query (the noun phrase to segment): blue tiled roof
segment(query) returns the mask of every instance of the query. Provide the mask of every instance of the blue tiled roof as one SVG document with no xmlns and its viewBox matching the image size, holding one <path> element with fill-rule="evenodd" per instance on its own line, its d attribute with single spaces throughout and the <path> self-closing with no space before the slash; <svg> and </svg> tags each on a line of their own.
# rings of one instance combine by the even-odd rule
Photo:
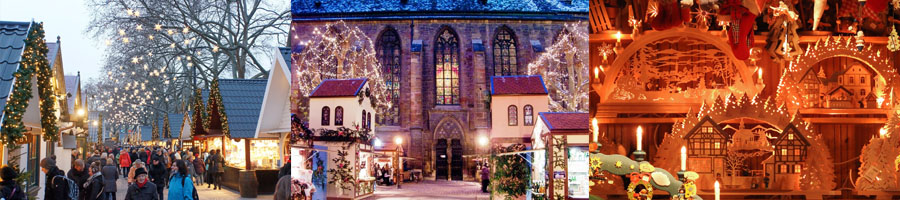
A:
<svg viewBox="0 0 900 200">
<path fill-rule="evenodd" d="M 14 83 L 14 78 L 13 74 L 18 68 L 25 46 L 25 42 L 31 23 L 29 22 L 18 22 L 0 21 L 0 109 L 5 108 L 9 97 L 11 88 Z"/>
<path fill-rule="evenodd" d="M 561 14 L 574 14 L 586 20 L 589 10 L 589 0 L 571 0 L 571 3 L 565 3 L 560 0 L 486 0 L 487 4 L 483 4 L 478 0 L 407 0 L 406 4 L 398 0 L 291 0 L 291 10 L 294 20 L 300 20 L 323 17 L 332 17 L 337 19 L 359 17 L 371 17 L 381 15 L 389 17 L 394 17 L 406 15 L 416 15 L 428 17 L 436 17 L 444 15 L 484 17 L 502 15 L 513 17 L 525 15 L 548 18 L 559 18 Z"/>
<path fill-rule="evenodd" d="M 222 97 L 222 101 L 228 121 L 231 138 L 251 138 L 255 137 L 256 129 L 266 88 L 267 80 L 263 79 L 219 79 L 219 90 Z"/>
<path fill-rule="evenodd" d="M 169 120 L 170 132 L 169 138 L 178 138 L 181 132 L 181 127 L 183 123 L 184 118 L 184 114 L 169 114 L 168 119 Z"/>
<path fill-rule="evenodd" d="M 151 141 L 152 139 L 152 127 L 150 126 L 140 126 L 141 140 L 144 141 Z"/>
</svg>

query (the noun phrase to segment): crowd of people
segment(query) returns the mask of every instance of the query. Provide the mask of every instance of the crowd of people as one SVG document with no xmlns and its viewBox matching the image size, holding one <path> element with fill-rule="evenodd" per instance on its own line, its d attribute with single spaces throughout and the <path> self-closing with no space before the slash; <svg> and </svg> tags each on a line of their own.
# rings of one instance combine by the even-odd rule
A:
<svg viewBox="0 0 900 200">
<path fill-rule="evenodd" d="M 43 187 L 44 195 L 41 199 L 48 200 L 116 200 L 117 179 L 124 179 L 128 185 L 124 200 L 194 200 L 199 199 L 196 188 L 204 186 L 213 190 L 221 190 L 225 162 L 220 150 L 201 152 L 195 148 L 187 151 L 171 150 L 167 148 L 138 146 L 118 147 L 97 146 L 83 157 L 75 150 L 72 155 L 71 169 L 67 172 L 61 171 L 57 165 L 55 154 L 40 161 L 41 172 L 47 177 Z M 15 180 L 19 175 L 13 167 L 5 166 L 0 169 L 0 200 L 23 200 L 28 197 Z M 280 178 L 288 177 L 289 186 L 289 178 L 288 165 L 285 165 L 279 174 Z M 279 199 L 278 192 L 290 194 L 290 187 L 276 191 L 275 199 Z M 166 188 L 169 192 L 164 196 Z"/>
<path fill-rule="evenodd" d="M 82 158 L 77 151 L 72 154 L 72 169 L 64 174 L 56 165 L 55 158 L 51 157 L 41 160 L 40 165 L 48 180 L 45 186 L 44 200 L 68 200 L 75 196 L 80 200 L 115 200 L 117 189 L 116 181 L 121 178 L 126 180 L 129 185 L 124 200 L 188 200 L 199 199 L 194 186 L 204 185 L 215 190 L 221 190 L 221 178 L 224 171 L 224 159 L 216 149 L 209 152 L 171 150 L 159 147 L 106 147 L 100 146 Z M 167 187 L 169 191 L 167 197 L 163 195 Z M 70 194 L 77 190 L 77 194 Z"/>
</svg>

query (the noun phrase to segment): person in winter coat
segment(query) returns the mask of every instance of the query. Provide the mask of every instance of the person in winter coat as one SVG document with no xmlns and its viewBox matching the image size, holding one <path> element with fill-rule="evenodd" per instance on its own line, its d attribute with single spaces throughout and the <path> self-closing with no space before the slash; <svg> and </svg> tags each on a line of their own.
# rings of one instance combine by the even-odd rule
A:
<svg viewBox="0 0 900 200">
<path fill-rule="evenodd" d="M 26 198 L 24 191 L 15 180 L 18 176 L 18 172 L 13 168 L 9 166 L 4 166 L 0 171 L 0 178 L 2 178 L 2 182 L 0 182 L 0 198 L 4 198 L 7 200 L 25 200 Z"/>
<path fill-rule="evenodd" d="M 167 179 L 169 174 L 168 170 L 165 166 L 161 161 L 161 156 L 152 158 L 152 165 L 150 165 L 150 177 L 152 182 L 157 186 L 157 190 L 160 200 L 164 200 L 163 193 L 165 186 L 166 188 Z"/>
<path fill-rule="evenodd" d="M 132 162 L 131 157 L 124 149 L 120 154 L 119 156 L 120 166 L 122 170 L 122 174 L 128 174 L 130 171 L 131 164 Z"/>
<path fill-rule="evenodd" d="M 213 183 L 213 187 L 215 191 L 221 189 L 221 180 L 224 173 L 224 161 L 221 155 L 218 150 L 213 150 L 213 153 L 207 161 L 209 165 L 208 172 L 206 173 L 211 173 L 211 180 Z"/>
<path fill-rule="evenodd" d="M 103 182 L 105 186 L 103 191 L 104 196 L 108 197 L 103 199 L 115 200 L 117 188 L 116 187 L 116 180 L 119 175 L 118 170 L 114 164 L 107 165 L 103 167 L 102 166 Z M 114 163 L 112 158 L 108 158 L 106 163 Z"/>
<path fill-rule="evenodd" d="M 288 176 L 282 176 L 278 181 L 275 188 L 274 199 L 275 200 L 290 200 L 292 195 L 292 187 L 291 178 L 288 174 Z"/>
<path fill-rule="evenodd" d="M 135 183 L 129 185 L 126 195 L 124 200 L 160 200 L 159 196 L 157 192 L 157 186 L 149 180 L 146 169 L 141 168 L 136 168 L 135 173 Z"/>
<path fill-rule="evenodd" d="M 176 160 L 175 165 L 177 169 L 176 173 L 172 177 L 168 184 L 169 188 L 168 197 L 169 200 L 194 200 L 193 197 L 194 187 L 192 177 L 189 171 L 186 163 L 182 160 Z"/>
<path fill-rule="evenodd" d="M 200 158 L 196 158 L 190 155 L 189 159 L 192 163 L 194 167 L 194 177 L 197 179 L 196 183 L 201 186 L 204 180 L 205 171 L 206 171 L 204 163 L 202 159 Z"/>
<path fill-rule="evenodd" d="M 182 161 L 183 161 L 187 168 L 187 174 L 192 176 L 192 178 L 197 176 L 193 173 L 195 173 L 195 168 L 192 161 L 193 160 L 193 156 L 191 155 L 187 155 L 184 160 L 179 160 Z"/>
<path fill-rule="evenodd" d="M 82 189 L 83 187 L 85 192 L 83 197 L 79 197 L 88 200 L 100 200 L 107 199 L 104 196 L 104 176 L 101 171 L 101 167 L 99 162 L 94 162 L 96 163 L 92 163 L 89 170 L 91 174 L 89 178 L 86 179 L 86 182 L 79 185 Z"/>
<path fill-rule="evenodd" d="M 84 200 L 86 195 L 85 192 L 84 184 L 90 176 L 89 169 L 86 169 L 84 161 L 80 159 L 75 160 L 73 168 L 67 173 L 67 177 L 75 182 L 76 185 L 79 186 L 79 200 Z"/>
<path fill-rule="evenodd" d="M 44 196 L 43 200 L 69 200 L 68 194 L 69 190 L 67 181 L 64 174 L 56 165 L 56 161 L 51 158 L 43 158 L 40 163 L 41 171 L 46 174 L 47 180 L 45 183 L 44 190 Z"/>
</svg>

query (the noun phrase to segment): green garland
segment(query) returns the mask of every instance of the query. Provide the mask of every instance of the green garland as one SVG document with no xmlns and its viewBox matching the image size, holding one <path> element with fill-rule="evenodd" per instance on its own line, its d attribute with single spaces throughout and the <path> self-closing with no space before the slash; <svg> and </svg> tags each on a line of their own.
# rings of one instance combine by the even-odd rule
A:
<svg viewBox="0 0 900 200">
<path fill-rule="evenodd" d="M 171 128 L 169 123 L 169 119 L 168 115 L 165 115 L 164 117 L 164 121 L 163 130 L 161 130 L 161 131 L 163 138 L 167 139 L 171 138 Z"/>
<path fill-rule="evenodd" d="M 4 110 L 2 129 L 0 133 L 0 139 L 7 147 L 8 152 L 21 152 L 19 153 L 11 153 L 9 160 L 21 160 L 21 156 L 25 153 L 19 143 L 23 141 L 26 131 L 22 118 L 28 106 L 28 102 L 32 97 L 31 79 L 36 75 L 40 99 L 41 122 L 43 138 L 52 141 L 58 141 L 58 128 L 56 124 L 55 106 L 56 100 L 50 82 L 51 76 L 50 67 L 46 57 L 48 49 L 44 41 L 43 23 L 32 23 L 25 44 L 19 67 L 14 74 L 15 78 L 14 87 Z M 23 187 L 32 181 L 30 177 L 32 172 L 28 172 L 21 169 L 18 162 L 10 162 L 10 166 L 17 170 L 20 175 L 16 180 Z M 28 199 L 35 199 L 31 195 Z"/>
<path fill-rule="evenodd" d="M 208 105 L 207 111 L 212 112 L 213 110 L 213 106 L 215 106 L 221 120 L 222 132 L 226 137 L 231 138 L 230 131 L 228 123 L 228 119 L 222 102 L 222 98 L 219 89 L 218 83 L 218 79 L 214 79 L 211 84 L 210 91 L 209 99 L 210 103 Z M 208 123 L 212 120 L 207 120 L 207 127 L 209 127 Z M 209 114 L 212 116 L 212 113 Z"/>
<path fill-rule="evenodd" d="M 152 140 L 159 140 L 159 138 L 160 136 L 158 123 L 153 123 L 155 124 L 151 124 L 152 130 Z"/>
<path fill-rule="evenodd" d="M 491 179 L 492 185 L 496 189 L 497 193 L 505 195 L 505 199 L 513 199 L 527 194 L 528 184 L 530 181 L 531 170 L 528 161 L 518 155 L 506 155 L 502 156 L 492 156 L 492 160 L 494 161 L 493 176 Z M 498 146 L 494 146 L 494 152 L 499 153 L 520 151 L 525 149 L 525 146 L 521 144 L 514 144 L 506 147 Z"/>
<path fill-rule="evenodd" d="M 203 126 L 204 130 L 208 128 L 208 123 L 204 123 L 207 121 L 207 113 L 203 111 L 203 106 L 201 88 L 196 88 L 195 93 L 193 100 L 193 114 L 192 118 L 193 122 L 193 125 L 199 125 Z M 192 135 L 196 135 L 199 134 L 192 130 Z"/>
<path fill-rule="evenodd" d="M 98 138 L 98 143 L 102 143 L 103 141 L 103 132 L 102 125 L 103 127 L 102 118 L 102 114 L 100 114 L 99 117 L 98 121 L 97 134 L 96 134 Z"/>
</svg>

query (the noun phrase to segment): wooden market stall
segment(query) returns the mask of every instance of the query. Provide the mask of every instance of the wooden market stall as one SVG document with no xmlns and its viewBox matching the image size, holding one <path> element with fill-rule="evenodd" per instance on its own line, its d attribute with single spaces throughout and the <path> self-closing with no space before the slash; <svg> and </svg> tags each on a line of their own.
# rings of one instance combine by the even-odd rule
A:
<svg viewBox="0 0 900 200">
<path fill-rule="evenodd" d="M 224 79 L 222 80 L 214 80 L 210 89 L 208 104 L 210 108 L 209 128 L 205 137 L 206 149 L 214 149 L 220 145 L 225 161 L 223 180 L 223 185 L 241 192 L 241 196 L 247 198 L 253 198 L 260 194 L 273 194 L 277 179 L 278 171 L 282 163 L 281 150 L 278 137 L 271 138 L 257 136 L 256 131 L 267 80 L 239 79 Z"/>
<path fill-rule="evenodd" d="M 537 191 L 531 191 L 537 196 L 541 196 L 552 199 L 588 199 L 589 189 L 589 153 L 588 149 L 589 139 L 589 113 L 541 112 L 540 117 L 536 124 L 532 135 L 535 152 L 532 168 L 532 185 L 536 185 Z"/>
</svg>

